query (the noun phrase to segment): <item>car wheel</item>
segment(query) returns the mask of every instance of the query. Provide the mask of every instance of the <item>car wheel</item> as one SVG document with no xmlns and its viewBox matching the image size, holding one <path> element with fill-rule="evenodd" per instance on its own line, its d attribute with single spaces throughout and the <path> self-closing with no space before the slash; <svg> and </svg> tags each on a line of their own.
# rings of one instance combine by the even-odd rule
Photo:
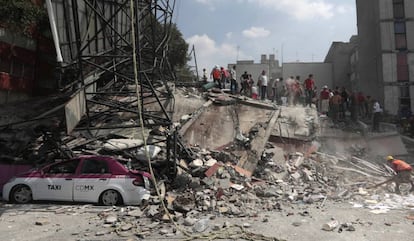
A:
<svg viewBox="0 0 414 241">
<path fill-rule="evenodd" d="M 24 204 L 29 203 L 32 199 L 32 192 L 30 188 L 28 186 L 24 185 L 18 185 L 13 188 L 11 192 L 10 197 L 11 202 L 22 204 Z"/>
<path fill-rule="evenodd" d="M 105 190 L 101 195 L 100 200 L 101 204 L 105 205 L 106 206 L 110 206 L 122 204 L 122 198 L 120 194 L 117 191 L 113 190 Z"/>
</svg>

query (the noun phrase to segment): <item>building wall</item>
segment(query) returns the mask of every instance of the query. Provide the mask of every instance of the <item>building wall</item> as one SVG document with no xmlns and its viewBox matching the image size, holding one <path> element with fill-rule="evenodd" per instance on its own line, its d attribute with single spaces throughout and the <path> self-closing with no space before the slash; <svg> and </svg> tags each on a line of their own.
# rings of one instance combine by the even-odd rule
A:
<svg viewBox="0 0 414 241">
<path fill-rule="evenodd" d="M 382 64 L 383 68 L 382 69 L 383 73 L 384 85 L 384 102 L 383 107 L 388 113 L 395 114 L 397 113 L 399 104 L 399 87 L 392 84 L 397 82 L 397 77 L 395 68 L 397 60 L 395 53 L 385 53 L 382 58 L 383 62 Z"/>
<path fill-rule="evenodd" d="M 381 38 L 380 39 L 381 41 L 382 51 L 391 51 L 395 49 L 395 39 L 393 38 L 394 34 L 394 29 L 393 22 L 381 22 L 380 25 Z"/>
<path fill-rule="evenodd" d="M 329 86 L 330 88 L 334 88 L 333 81 L 332 63 L 308 63 L 294 62 L 292 63 L 283 63 L 282 70 L 283 68 L 283 78 L 286 79 L 292 76 L 300 76 L 301 83 L 307 78 L 309 74 L 313 74 L 316 85 L 318 89 L 325 85 Z"/>
<path fill-rule="evenodd" d="M 267 74 L 268 72 L 269 74 L 269 65 L 265 64 L 259 64 L 257 63 L 253 64 L 247 64 L 249 65 L 241 64 L 236 64 L 236 65 L 237 74 L 240 81 L 240 77 L 246 70 L 247 72 L 247 73 L 252 75 L 253 80 L 256 82 L 258 78 L 261 74 L 262 70 L 265 70 Z"/>
<path fill-rule="evenodd" d="M 414 32 L 413 17 L 414 6 L 411 1 L 405 0 L 404 3 L 404 17 L 396 16 L 395 8 L 395 3 L 391 0 L 381 0 L 380 2 L 381 42 L 381 48 L 383 59 L 382 67 L 384 84 L 384 106 L 387 112 L 394 115 L 397 115 L 399 110 L 402 106 L 410 106 L 412 111 L 414 110 L 413 102 L 414 94 L 412 86 L 414 83 L 413 75 L 412 73 L 414 69 L 414 61 L 412 61 L 412 54 L 414 50 L 413 36 Z M 404 36 L 406 43 L 406 47 L 401 47 L 402 45 L 397 43 L 397 34 L 401 34 Z M 401 24 L 406 28 L 402 28 L 396 24 Z M 407 67 L 402 67 L 402 63 L 407 64 Z"/>
<path fill-rule="evenodd" d="M 392 0 L 379 0 L 379 4 L 380 6 L 379 11 L 379 15 L 380 19 L 392 19 L 393 17 L 393 7 Z"/>
<path fill-rule="evenodd" d="M 356 0 L 357 10 L 358 40 L 358 61 L 356 67 L 353 81 L 355 88 L 374 98 L 379 100 L 381 104 L 384 103 L 384 93 L 382 75 L 382 65 L 381 40 L 379 22 L 379 1 Z M 381 15 L 385 17 L 387 13 L 382 12 Z"/>
<path fill-rule="evenodd" d="M 414 18 L 414 1 L 410 0 L 405 0 L 404 5 L 405 3 L 405 16 L 408 18 Z"/>
<path fill-rule="evenodd" d="M 410 66 L 409 71 L 409 77 L 411 81 L 414 81 L 414 53 L 409 53 L 408 56 L 408 61 Z M 411 85 L 410 88 L 410 95 L 414 97 L 414 85 Z M 414 105 L 414 98 L 411 98 L 411 107 L 412 113 L 414 113 L 413 109 Z"/>
<path fill-rule="evenodd" d="M 345 87 L 349 90 L 352 90 L 351 79 L 351 72 L 352 74 L 351 65 L 351 57 L 356 46 L 357 39 L 354 35 L 349 42 L 336 42 L 332 43 L 324 62 L 327 63 L 332 63 L 333 78 L 332 82 L 332 86 Z"/>
</svg>

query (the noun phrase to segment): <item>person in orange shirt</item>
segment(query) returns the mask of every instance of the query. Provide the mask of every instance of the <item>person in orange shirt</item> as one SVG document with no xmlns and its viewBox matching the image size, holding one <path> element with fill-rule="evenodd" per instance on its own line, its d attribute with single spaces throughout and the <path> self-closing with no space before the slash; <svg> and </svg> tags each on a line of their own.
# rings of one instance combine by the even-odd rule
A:
<svg viewBox="0 0 414 241">
<path fill-rule="evenodd" d="M 411 177 L 411 173 L 413 169 L 410 164 L 407 163 L 401 160 L 395 159 L 391 156 L 388 156 L 387 159 L 388 162 L 396 173 L 395 177 L 393 179 L 396 185 L 396 193 L 400 195 L 400 191 L 399 186 L 402 183 L 410 183 L 411 185 L 411 189 L 410 191 L 414 192 L 414 183 Z"/>
</svg>

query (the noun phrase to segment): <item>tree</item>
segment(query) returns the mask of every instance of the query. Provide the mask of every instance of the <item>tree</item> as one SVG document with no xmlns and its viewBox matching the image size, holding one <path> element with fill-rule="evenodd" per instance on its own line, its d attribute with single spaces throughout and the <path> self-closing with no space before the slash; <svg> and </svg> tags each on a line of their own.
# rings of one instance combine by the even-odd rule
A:
<svg viewBox="0 0 414 241">
<path fill-rule="evenodd" d="M 183 68 L 187 63 L 190 59 L 189 55 L 188 54 L 188 49 L 189 45 L 187 44 L 183 38 L 182 34 L 178 29 L 176 25 L 177 24 L 172 24 L 171 28 L 171 32 L 169 44 L 169 51 L 167 55 L 167 57 L 170 63 L 173 70 L 175 70 L 178 68 Z"/>
<path fill-rule="evenodd" d="M 0 0 L 0 24 L 7 28 L 11 31 L 22 33 L 27 36 L 32 37 L 36 30 L 39 31 L 39 28 L 43 28 L 46 22 L 47 24 L 48 22 L 46 9 L 41 6 L 35 4 L 29 0 Z"/>
</svg>

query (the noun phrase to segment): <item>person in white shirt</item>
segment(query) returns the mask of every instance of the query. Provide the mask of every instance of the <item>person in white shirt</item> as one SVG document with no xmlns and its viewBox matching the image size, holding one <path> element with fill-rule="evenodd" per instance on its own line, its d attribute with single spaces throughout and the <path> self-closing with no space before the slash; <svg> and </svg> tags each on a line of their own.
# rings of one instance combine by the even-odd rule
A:
<svg viewBox="0 0 414 241">
<path fill-rule="evenodd" d="M 230 85 L 231 93 L 234 94 L 236 93 L 238 88 L 237 85 L 236 67 L 236 65 L 233 65 L 233 67 L 229 70 L 230 74 Z"/>
<path fill-rule="evenodd" d="M 383 111 L 378 101 L 376 100 L 374 100 L 373 109 L 373 124 L 372 131 L 375 132 L 375 131 L 379 132 L 379 123 L 381 118 L 381 114 Z"/>
<path fill-rule="evenodd" d="M 260 75 L 259 79 L 261 90 L 260 89 L 261 100 L 265 100 L 267 92 L 268 78 L 266 75 L 266 72 L 267 71 L 263 70 L 261 75 Z"/>
</svg>

